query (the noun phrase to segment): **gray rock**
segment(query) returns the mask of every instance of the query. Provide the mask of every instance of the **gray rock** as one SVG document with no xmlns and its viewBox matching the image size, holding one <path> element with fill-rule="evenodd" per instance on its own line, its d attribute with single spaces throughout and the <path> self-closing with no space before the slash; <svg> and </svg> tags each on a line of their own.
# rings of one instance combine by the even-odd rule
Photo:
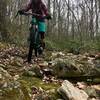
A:
<svg viewBox="0 0 100 100">
<path fill-rule="evenodd" d="M 65 100 L 68 100 L 66 99 L 71 100 L 87 100 L 88 99 L 88 95 L 82 90 L 80 90 L 77 88 L 73 86 L 73 84 L 66 80 L 62 83 L 62 85 L 58 90 L 58 92 L 62 95 Z"/>
<path fill-rule="evenodd" d="M 32 71 L 26 71 L 22 74 L 25 76 L 27 76 L 31 77 L 37 75 Z"/>
<path fill-rule="evenodd" d="M 81 69 L 78 68 L 80 67 L 75 64 L 75 61 L 66 59 L 63 59 L 59 58 L 61 59 L 58 58 L 56 59 L 51 63 L 53 63 L 53 67 L 52 67 L 54 75 L 56 75 L 58 77 L 63 77 L 64 78 L 70 76 L 70 77 L 73 76 L 77 76 L 82 74 Z M 81 66 L 81 65 L 80 64 L 80 66 Z"/>
<path fill-rule="evenodd" d="M 92 97 L 97 97 L 97 94 L 95 89 L 90 87 L 88 87 L 84 90 L 89 96 L 89 97 L 94 98 Z"/>
<path fill-rule="evenodd" d="M 11 78 L 11 75 L 5 70 L 1 67 L 0 68 L 0 73 L 2 77 L 1 78 L 5 77 L 6 78 L 8 79 Z"/>
</svg>

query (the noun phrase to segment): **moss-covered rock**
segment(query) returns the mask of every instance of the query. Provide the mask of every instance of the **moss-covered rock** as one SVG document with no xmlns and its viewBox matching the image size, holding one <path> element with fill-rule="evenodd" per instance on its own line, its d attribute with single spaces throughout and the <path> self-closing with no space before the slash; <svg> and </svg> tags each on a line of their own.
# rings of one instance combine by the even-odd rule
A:
<svg viewBox="0 0 100 100">
<path fill-rule="evenodd" d="M 18 79 L 16 79 L 10 75 L 7 71 L 0 67 L 0 100 L 30 100 L 30 97 L 27 91 L 27 89 L 22 86 L 17 80 Z"/>
<path fill-rule="evenodd" d="M 65 77 L 63 78 L 67 77 L 71 77 L 82 76 L 99 76 L 100 74 L 100 69 L 99 64 L 100 66 L 100 61 L 95 59 L 96 58 L 90 57 L 86 56 L 88 55 L 80 55 L 82 54 L 78 55 L 74 55 L 71 53 L 69 53 L 65 55 L 62 53 L 63 55 L 58 56 L 55 54 L 54 54 L 51 56 L 52 60 L 50 63 L 52 64 L 53 74 L 58 77 Z"/>
</svg>

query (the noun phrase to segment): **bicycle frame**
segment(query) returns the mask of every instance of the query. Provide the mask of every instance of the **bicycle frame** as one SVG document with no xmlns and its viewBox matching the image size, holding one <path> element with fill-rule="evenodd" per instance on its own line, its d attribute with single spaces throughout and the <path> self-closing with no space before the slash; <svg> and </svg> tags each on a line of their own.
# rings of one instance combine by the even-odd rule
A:
<svg viewBox="0 0 100 100">
<path fill-rule="evenodd" d="M 30 30 L 30 44 L 29 49 L 28 60 L 30 61 L 32 56 L 33 48 L 34 50 L 36 58 L 38 55 L 38 49 L 41 45 L 41 41 L 40 34 L 39 34 L 37 25 L 34 23 L 32 23 Z"/>
</svg>

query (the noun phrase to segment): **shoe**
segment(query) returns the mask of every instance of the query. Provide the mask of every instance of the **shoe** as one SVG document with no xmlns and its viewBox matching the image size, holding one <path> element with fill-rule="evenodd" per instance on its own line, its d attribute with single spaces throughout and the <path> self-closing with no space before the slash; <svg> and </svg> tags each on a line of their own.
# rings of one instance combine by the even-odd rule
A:
<svg viewBox="0 0 100 100">
<path fill-rule="evenodd" d="M 39 55 L 42 55 L 43 53 L 43 47 L 39 47 L 38 52 Z"/>
</svg>

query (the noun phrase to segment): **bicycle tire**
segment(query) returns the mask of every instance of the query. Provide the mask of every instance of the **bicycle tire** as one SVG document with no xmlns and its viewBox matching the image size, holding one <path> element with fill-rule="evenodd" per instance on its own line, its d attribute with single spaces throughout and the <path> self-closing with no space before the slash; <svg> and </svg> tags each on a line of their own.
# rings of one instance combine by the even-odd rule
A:
<svg viewBox="0 0 100 100">
<path fill-rule="evenodd" d="M 33 27 L 30 29 L 30 42 L 29 49 L 28 58 L 28 62 L 30 62 L 32 58 L 33 48 L 34 50 L 34 54 L 37 58 L 38 54 L 40 55 L 41 52 L 42 54 L 42 50 L 40 53 L 39 49 L 41 46 L 41 42 L 40 35 L 37 30 Z"/>
</svg>

